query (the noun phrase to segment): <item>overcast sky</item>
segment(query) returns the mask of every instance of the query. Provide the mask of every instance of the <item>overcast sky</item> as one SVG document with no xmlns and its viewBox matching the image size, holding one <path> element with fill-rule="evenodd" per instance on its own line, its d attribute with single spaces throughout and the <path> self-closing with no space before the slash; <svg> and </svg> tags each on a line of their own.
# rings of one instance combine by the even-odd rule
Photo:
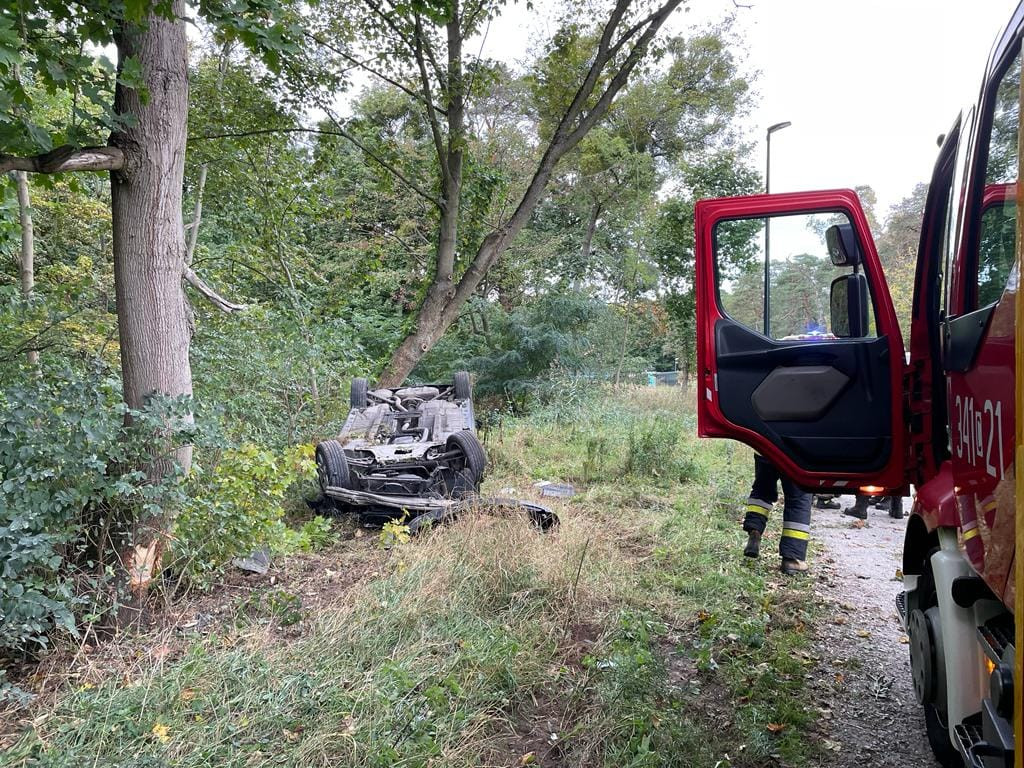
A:
<svg viewBox="0 0 1024 768">
<path fill-rule="evenodd" d="M 789 120 L 794 125 L 772 136 L 772 192 L 871 185 L 878 193 L 880 217 L 919 181 L 928 181 L 937 151 L 936 137 L 948 129 L 959 110 L 976 96 L 990 48 L 1018 2 L 1013 0 L 740 0 L 752 7 L 735 9 L 732 0 L 689 0 L 689 11 L 676 13 L 673 29 L 716 22 L 735 14 L 735 30 L 744 43 L 747 71 L 759 71 L 755 84 L 759 99 L 748 129 L 757 146 L 759 167 L 764 168 L 764 130 L 768 125 Z M 545 0 L 538 0 L 530 13 L 521 5 L 511 6 L 503 17 L 493 22 L 483 42 L 483 55 L 512 62 L 521 61 L 532 42 L 549 37 L 554 25 L 544 16 Z"/>
</svg>

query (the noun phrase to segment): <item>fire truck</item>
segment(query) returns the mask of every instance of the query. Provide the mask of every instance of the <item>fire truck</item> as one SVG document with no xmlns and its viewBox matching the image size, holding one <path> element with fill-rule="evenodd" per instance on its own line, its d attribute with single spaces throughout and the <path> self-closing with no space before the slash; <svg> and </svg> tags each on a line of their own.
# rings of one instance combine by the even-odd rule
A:
<svg viewBox="0 0 1024 768">
<path fill-rule="evenodd" d="M 976 101 L 963 109 L 942 139 L 927 195 L 917 254 L 910 325 L 904 338 L 865 214 L 853 190 L 831 190 L 702 200 L 695 209 L 698 360 L 698 425 L 701 436 L 736 439 L 750 445 L 807 490 L 914 496 L 903 548 L 903 589 L 895 600 L 909 641 L 912 686 L 924 712 L 929 742 L 942 766 L 1021 767 L 1021 713 L 1022 627 L 1014 618 L 1024 598 L 1024 527 L 1015 525 L 1015 512 L 1024 502 L 1024 421 L 1016 418 L 1024 403 L 1024 304 L 1018 297 L 1024 239 L 1019 205 L 1022 131 L 1021 41 L 1024 30 L 1023 3 L 994 45 Z"/>
</svg>

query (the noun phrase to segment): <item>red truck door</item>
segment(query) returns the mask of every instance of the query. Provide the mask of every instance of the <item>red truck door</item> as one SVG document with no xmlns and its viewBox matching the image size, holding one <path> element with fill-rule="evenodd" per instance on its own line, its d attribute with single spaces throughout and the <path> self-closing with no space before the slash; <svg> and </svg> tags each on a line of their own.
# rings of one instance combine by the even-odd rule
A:
<svg viewBox="0 0 1024 768">
<path fill-rule="evenodd" d="M 855 191 L 836 190 L 698 201 L 696 209 L 696 255 L 699 383 L 698 424 L 700 436 L 733 438 L 752 446 L 799 483 L 808 487 L 845 488 L 868 485 L 895 490 L 906 485 L 902 383 L 905 359 L 902 337 L 867 222 Z"/>
<path fill-rule="evenodd" d="M 1013 545 L 1016 511 L 1013 467 L 1016 419 L 1019 406 L 1015 401 L 1015 318 L 1019 278 L 1015 271 L 1017 252 L 1018 150 L 1021 92 L 1021 57 L 1016 43 L 993 60 L 974 124 L 974 155 L 967 159 L 959 228 L 949 239 L 949 263 L 942 336 L 942 367 L 946 375 L 950 434 L 951 467 L 962 538 L 970 564 L 985 577 L 996 594 L 1011 602 Z"/>
</svg>

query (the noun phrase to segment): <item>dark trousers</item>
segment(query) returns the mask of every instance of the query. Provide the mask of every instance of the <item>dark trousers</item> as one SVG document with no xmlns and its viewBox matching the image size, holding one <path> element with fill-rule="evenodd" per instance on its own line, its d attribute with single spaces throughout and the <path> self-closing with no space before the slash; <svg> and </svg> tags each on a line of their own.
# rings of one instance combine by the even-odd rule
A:
<svg viewBox="0 0 1024 768">
<path fill-rule="evenodd" d="M 764 532 L 772 506 L 778 499 L 778 486 L 781 481 L 784 498 L 783 528 L 779 546 L 780 555 L 784 558 L 802 560 L 806 558 L 807 544 L 810 537 L 810 521 L 812 496 L 783 475 L 768 461 L 760 455 L 755 455 L 755 474 L 750 496 L 747 501 L 747 510 L 743 525 L 743 530 Z"/>
</svg>

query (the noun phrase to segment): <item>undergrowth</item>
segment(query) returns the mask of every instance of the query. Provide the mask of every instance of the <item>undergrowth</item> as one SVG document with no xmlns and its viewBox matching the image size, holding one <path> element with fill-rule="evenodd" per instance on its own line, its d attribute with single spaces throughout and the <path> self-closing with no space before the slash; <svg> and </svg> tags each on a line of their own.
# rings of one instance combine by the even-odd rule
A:
<svg viewBox="0 0 1024 768">
<path fill-rule="evenodd" d="M 436 766 L 715 766 L 805 765 L 816 757 L 804 734 L 810 720 L 800 696 L 805 680 L 800 658 L 812 612 L 808 581 L 789 581 L 772 571 L 773 561 L 743 562 L 737 512 L 753 465 L 749 452 L 726 443 L 696 441 L 691 403 L 678 391 L 630 390 L 625 396 L 598 392 L 572 410 L 542 412 L 492 429 L 486 444 L 494 466 L 485 491 L 515 487 L 523 494 L 537 479 L 577 483 L 577 495 L 554 505 L 562 521 L 556 533 L 542 534 L 520 519 L 475 513 L 406 541 L 393 536 L 381 575 L 354 588 L 338 607 L 308 616 L 270 592 L 249 614 L 191 642 L 181 659 L 165 664 L 140 663 L 125 673 L 100 677 L 24 714 L 20 734 L 0 762 L 20 766 L 251 766 L 255 765 Z M 305 632 L 289 643 L 262 629 L 257 615 L 303 623 Z"/>
</svg>

